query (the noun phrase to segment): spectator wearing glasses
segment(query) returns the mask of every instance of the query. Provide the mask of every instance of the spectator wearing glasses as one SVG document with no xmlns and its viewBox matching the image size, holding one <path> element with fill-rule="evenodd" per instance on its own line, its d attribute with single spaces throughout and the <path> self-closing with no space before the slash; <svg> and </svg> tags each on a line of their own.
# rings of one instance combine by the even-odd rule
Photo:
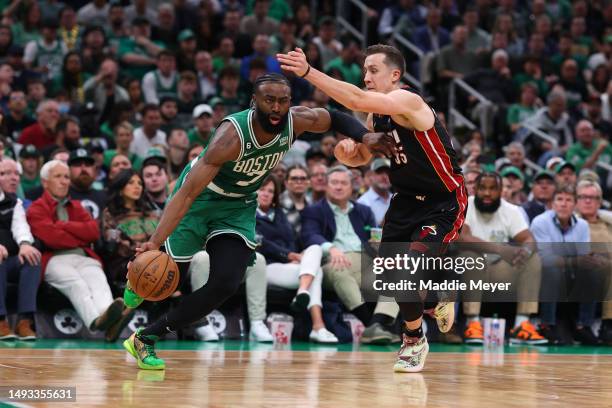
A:
<svg viewBox="0 0 612 408">
<path fill-rule="evenodd" d="M 307 194 L 307 195 L 312 203 L 318 202 L 320 200 L 325 197 L 326 192 L 327 188 L 327 175 L 328 167 L 324 164 L 318 163 L 313 165 L 309 168 L 310 178 L 310 189 Z"/>
<path fill-rule="evenodd" d="M 577 203 L 576 208 L 579 216 L 588 222 L 591 242 L 593 243 L 591 249 L 597 255 L 602 262 L 602 267 L 609 272 L 612 265 L 612 261 L 611 257 L 612 251 L 611 245 L 612 241 L 612 223 L 600 217 L 598 213 L 602 202 L 602 189 L 598 183 L 590 180 L 583 180 L 578 183 L 577 190 Z M 605 301 L 602 306 L 602 323 L 599 335 L 599 340 L 604 344 L 609 346 L 612 345 L 612 301 Z M 606 295 L 606 299 L 612 299 L 611 289 L 609 286 Z"/>
</svg>

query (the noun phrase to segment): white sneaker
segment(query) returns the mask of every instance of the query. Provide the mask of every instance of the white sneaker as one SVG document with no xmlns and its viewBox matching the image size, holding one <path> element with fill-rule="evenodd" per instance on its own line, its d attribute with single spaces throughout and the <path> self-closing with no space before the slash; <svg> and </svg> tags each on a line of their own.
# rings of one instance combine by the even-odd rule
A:
<svg viewBox="0 0 612 408">
<path fill-rule="evenodd" d="M 439 302 L 434 309 L 433 316 L 436 320 L 440 333 L 447 333 L 451 328 L 453 326 L 455 314 L 455 302 Z"/>
<path fill-rule="evenodd" d="M 324 327 L 318 330 L 312 330 L 309 337 L 311 341 L 319 343 L 327 343 L 329 344 L 338 343 L 338 340 L 336 336 L 325 328 Z"/>
<path fill-rule="evenodd" d="M 420 372 L 424 366 L 426 357 L 429 349 L 427 339 L 424 335 L 419 339 L 415 337 L 409 337 L 402 333 L 403 343 L 398 353 L 398 358 L 394 366 L 394 371 L 408 373 Z"/>
<path fill-rule="evenodd" d="M 219 341 L 219 337 L 218 335 L 211 324 L 209 322 L 209 324 L 196 328 L 195 331 L 196 338 L 203 341 Z"/>
<path fill-rule="evenodd" d="M 254 340 L 260 342 L 273 342 L 273 337 L 268 328 L 262 320 L 251 321 L 250 333 L 249 335 L 251 340 Z"/>
</svg>

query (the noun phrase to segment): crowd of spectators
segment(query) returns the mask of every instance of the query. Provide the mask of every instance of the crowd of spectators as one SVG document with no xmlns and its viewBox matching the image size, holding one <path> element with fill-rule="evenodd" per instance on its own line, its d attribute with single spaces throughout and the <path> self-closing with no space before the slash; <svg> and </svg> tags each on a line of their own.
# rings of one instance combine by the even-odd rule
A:
<svg viewBox="0 0 612 408">
<path fill-rule="evenodd" d="M 0 339 L 35 339 L 34 315 L 37 309 L 36 292 L 41 282 L 60 291 L 71 302 L 88 330 L 105 332 L 106 339 L 113 342 L 134 314 L 118 298 L 125 283 L 125 268 L 137 245 L 150 238 L 181 169 L 204 150 L 224 116 L 248 108 L 255 79 L 264 72 L 282 72 L 274 54 L 302 47 L 312 66 L 361 87 L 363 48 L 336 24 L 334 1 L 307 2 L 284 0 L 124 0 L 116 1 L 0 0 Z M 552 253 L 541 243 L 567 242 L 612 243 L 612 217 L 607 210 L 612 189 L 611 102 L 612 3 L 604 1 L 533 0 L 367 1 L 368 42 L 396 43 L 399 34 L 423 51 L 420 59 L 405 49 L 409 72 L 422 83 L 421 92 L 443 121 L 448 117 L 448 93 L 453 80 L 462 79 L 486 99 L 458 92 L 455 108 L 477 127 L 454 127 L 453 142 L 460 157 L 471 202 L 460 241 L 476 245 L 495 243 L 486 250 L 499 254 L 490 267 L 491 274 L 515 278 L 527 301 L 517 303 L 510 336 L 515 343 L 562 344 L 574 340 L 587 344 L 612 344 L 612 304 L 579 303 L 574 317 L 559 316 L 553 303 L 538 304 L 537 297 L 552 270 L 566 268 L 563 259 L 574 258 L 612 274 L 610 251 L 591 249 L 563 255 Z M 333 148 L 344 135 L 329 133 L 322 136 L 306 134 L 298 141 L 258 192 L 257 230 L 260 241 L 256 262 L 245 274 L 246 298 L 252 340 L 271 341 L 266 321 L 266 289 L 270 284 L 296 292 L 287 308 L 295 313 L 308 311 L 312 342 L 338 342 L 333 327 L 326 327 L 324 301 L 330 295 L 365 325 L 362 342 L 379 343 L 397 341 L 398 306 L 390 301 L 364 302 L 360 289 L 362 248 L 367 248 L 374 229 L 381 226 L 393 193 L 389 180 L 389 162 L 379 157 L 364 168 L 346 169 L 334 161 Z M 440 341 L 482 343 L 481 304 L 470 300 L 460 307 L 467 323 L 462 334 L 457 326 Z M 301 78 L 289 75 L 293 105 L 344 109 Z M 208 279 L 209 258 L 204 250 L 195 256 L 185 291 L 199 289 Z M 15 283 L 17 324 L 9 328 L 6 306 L 7 281 Z M 194 333 L 202 340 L 218 340 L 218 334 L 204 320 Z M 599 315 L 603 321 L 598 337 L 590 327 Z M 348 20 L 360 25 L 360 15 L 346 9 Z M 569 337 L 560 327 L 565 320 L 571 321 Z M 505 243 L 521 243 L 522 248 L 511 248 Z"/>
</svg>

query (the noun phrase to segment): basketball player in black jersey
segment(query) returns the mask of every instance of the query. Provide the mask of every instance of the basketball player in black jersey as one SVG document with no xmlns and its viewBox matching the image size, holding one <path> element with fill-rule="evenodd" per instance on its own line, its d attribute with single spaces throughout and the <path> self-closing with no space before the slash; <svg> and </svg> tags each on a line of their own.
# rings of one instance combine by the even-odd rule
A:
<svg viewBox="0 0 612 408">
<path fill-rule="evenodd" d="M 383 227 L 383 242 L 410 242 L 410 253 L 415 256 L 428 253 L 440 244 L 446 244 L 456 240 L 463 224 L 467 207 L 467 195 L 461 170 L 449 136 L 434 112 L 416 92 L 402 88 L 400 82 L 405 70 L 405 61 L 398 49 L 387 45 L 375 45 L 367 48 L 364 67 L 366 91 L 348 83 L 336 80 L 311 67 L 301 49 L 277 55 L 282 68 L 304 78 L 329 96 L 353 111 L 368 112 L 368 126 L 370 130 L 381 133 L 364 135 L 357 143 L 350 139 L 340 142 L 336 150 L 336 157 L 345 164 L 356 166 L 367 164 L 373 152 L 388 155 L 392 160 L 390 179 L 396 193 L 391 202 Z M 404 320 L 403 343 L 393 370 L 400 372 L 417 372 L 422 370 L 428 350 L 427 342 L 422 330 L 423 301 L 414 290 L 408 302 L 399 303 Z M 442 331 L 449 331 L 454 319 L 454 303 L 439 303 L 434 312 Z"/>
</svg>

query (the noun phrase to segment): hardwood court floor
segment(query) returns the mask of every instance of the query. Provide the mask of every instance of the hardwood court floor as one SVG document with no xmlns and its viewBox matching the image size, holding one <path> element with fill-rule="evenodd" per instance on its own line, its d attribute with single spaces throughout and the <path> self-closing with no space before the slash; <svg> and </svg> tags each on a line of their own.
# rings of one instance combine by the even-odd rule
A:
<svg viewBox="0 0 612 408">
<path fill-rule="evenodd" d="M 396 347 L 355 347 L 347 346 L 329 347 L 295 344 L 289 350 L 275 350 L 272 345 L 232 342 L 209 344 L 194 342 L 162 342 L 158 354 L 165 359 L 168 367 L 164 372 L 139 371 L 131 356 L 119 348 L 119 344 L 107 345 L 100 342 L 66 342 L 42 340 L 32 344 L 0 342 L 0 385 L 76 386 L 77 403 L 48 403 L 47 406 L 180 407 L 404 407 L 570 407 L 597 407 L 612 406 L 612 348 L 564 348 L 506 347 L 506 353 L 486 353 L 480 348 L 461 346 L 455 347 L 432 345 L 425 369 L 421 374 L 394 374 L 392 370 Z M 20 406 L 46 406 L 31 402 L 23 402 Z"/>
</svg>

